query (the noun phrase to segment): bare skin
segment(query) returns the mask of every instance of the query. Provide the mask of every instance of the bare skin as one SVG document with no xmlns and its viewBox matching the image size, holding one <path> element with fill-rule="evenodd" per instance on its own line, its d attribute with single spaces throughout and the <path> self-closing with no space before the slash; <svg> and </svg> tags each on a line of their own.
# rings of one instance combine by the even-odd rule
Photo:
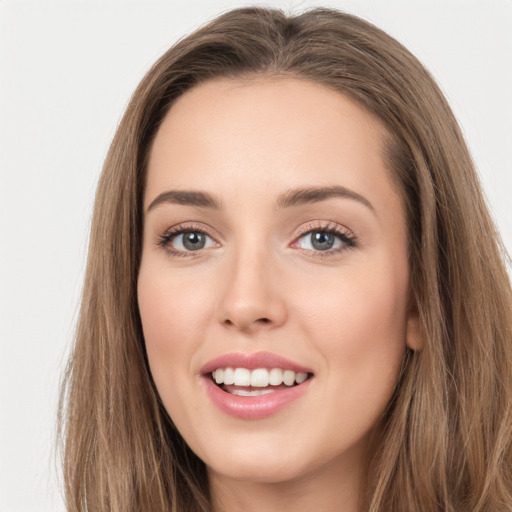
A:
<svg viewBox="0 0 512 512">
<path fill-rule="evenodd" d="M 392 396 L 406 345 L 418 349 L 417 318 L 408 311 L 409 274 L 404 210 L 383 156 L 384 126 L 343 95 L 307 81 L 277 78 L 237 83 L 225 80 L 207 82 L 188 92 L 175 103 L 162 123 L 151 149 L 144 205 L 145 214 L 143 252 L 138 284 L 138 298 L 150 368 L 165 407 L 188 445 L 206 463 L 215 512 L 258 511 L 275 512 L 284 510 L 357 512 L 369 434 Z M 262 352 L 274 354 L 308 368 L 309 376 L 301 396 L 267 416 L 249 420 L 222 410 L 206 391 L 213 381 L 202 369 L 211 361 L 226 354 L 253 355 Z"/>
</svg>

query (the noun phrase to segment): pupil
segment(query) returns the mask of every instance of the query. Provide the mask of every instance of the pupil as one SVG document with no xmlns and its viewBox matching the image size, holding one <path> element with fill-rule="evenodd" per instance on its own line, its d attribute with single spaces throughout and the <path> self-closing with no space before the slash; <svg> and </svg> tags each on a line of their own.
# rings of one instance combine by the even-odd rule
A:
<svg viewBox="0 0 512 512">
<path fill-rule="evenodd" d="M 328 250 L 332 248 L 334 244 L 335 239 L 333 234 L 329 233 L 321 232 L 316 232 L 311 234 L 311 242 L 313 247 L 318 250 Z"/>
<path fill-rule="evenodd" d="M 205 244 L 205 237 L 202 233 L 194 232 L 190 232 L 183 235 L 183 244 L 186 249 L 191 250 L 198 250 L 203 248 Z"/>
</svg>

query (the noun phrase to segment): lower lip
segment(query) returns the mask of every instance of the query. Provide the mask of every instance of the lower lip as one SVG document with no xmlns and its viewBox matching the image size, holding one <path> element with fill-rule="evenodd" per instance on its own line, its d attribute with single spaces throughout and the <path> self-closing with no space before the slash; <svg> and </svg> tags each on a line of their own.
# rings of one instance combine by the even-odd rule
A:
<svg viewBox="0 0 512 512">
<path fill-rule="evenodd" d="M 309 387 L 310 379 L 298 385 L 285 389 L 280 389 L 264 395 L 248 397 L 235 395 L 225 392 L 212 381 L 208 376 L 204 378 L 207 392 L 214 403 L 222 412 L 234 417 L 246 420 L 256 420 L 265 418 L 275 414 L 288 405 L 302 396 Z"/>
</svg>

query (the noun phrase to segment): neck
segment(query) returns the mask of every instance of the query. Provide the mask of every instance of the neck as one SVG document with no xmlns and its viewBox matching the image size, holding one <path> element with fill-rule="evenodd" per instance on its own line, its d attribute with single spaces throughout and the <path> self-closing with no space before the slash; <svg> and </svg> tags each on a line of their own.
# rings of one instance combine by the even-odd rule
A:
<svg viewBox="0 0 512 512">
<path fill-rule="evenodd" d="M 208 470 L 212 508 L 214 512 L 281 512 L 285 510 L 292 510 L 296 512 L 326 511 L 331 512 L 359 512 L 360 508 L 358 504 L 362 477 L 360 464 L 345 464 L 344 470 L 340 471 L 339 461 L 333 461 L 334 463 L 293 479 L 281 482 L 268 482 L 237 480 L 227 476 L 216 473 L 212 470 Z"/>
</svg>

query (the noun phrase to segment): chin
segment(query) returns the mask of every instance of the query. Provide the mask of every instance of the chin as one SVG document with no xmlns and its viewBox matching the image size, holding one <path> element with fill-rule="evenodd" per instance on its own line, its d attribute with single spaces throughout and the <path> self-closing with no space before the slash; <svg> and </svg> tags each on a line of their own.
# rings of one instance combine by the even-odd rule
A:
<svg viewBox="0 0 512 512">
<path fill-rule="evenodd" d="M 306 468 L 302 467 L 298 467 L 288 462 L 264 461 L 260 460 L 256 461 L 239 461 L 222 464 L 218 463 L 206 466 L 209 473 L 214 473 L 220 476 L 231 480 L 267 484 L 277 484 L 292 481 L 298 479 L 306 473 Z"/>
<path fill-rule="evenodd" d="M 263 483 L 278 483 L 298 478 L 308 470 L 306 459 L 303 455 L 303 450 L 297 449 L 297 445 L 289 447 L 284 442 L 278 443 L 268 441 L 263 443 L 260 436 L 245 436 L 237 442 L 233 442 L 232 438 L 226 443 L 218 443 L 214 446 L 214 450 L 198 450 L 198 456 L 204 461 L 209 472 L 227 478 L 240 481 L 249 481 Z"/>
</svg>

